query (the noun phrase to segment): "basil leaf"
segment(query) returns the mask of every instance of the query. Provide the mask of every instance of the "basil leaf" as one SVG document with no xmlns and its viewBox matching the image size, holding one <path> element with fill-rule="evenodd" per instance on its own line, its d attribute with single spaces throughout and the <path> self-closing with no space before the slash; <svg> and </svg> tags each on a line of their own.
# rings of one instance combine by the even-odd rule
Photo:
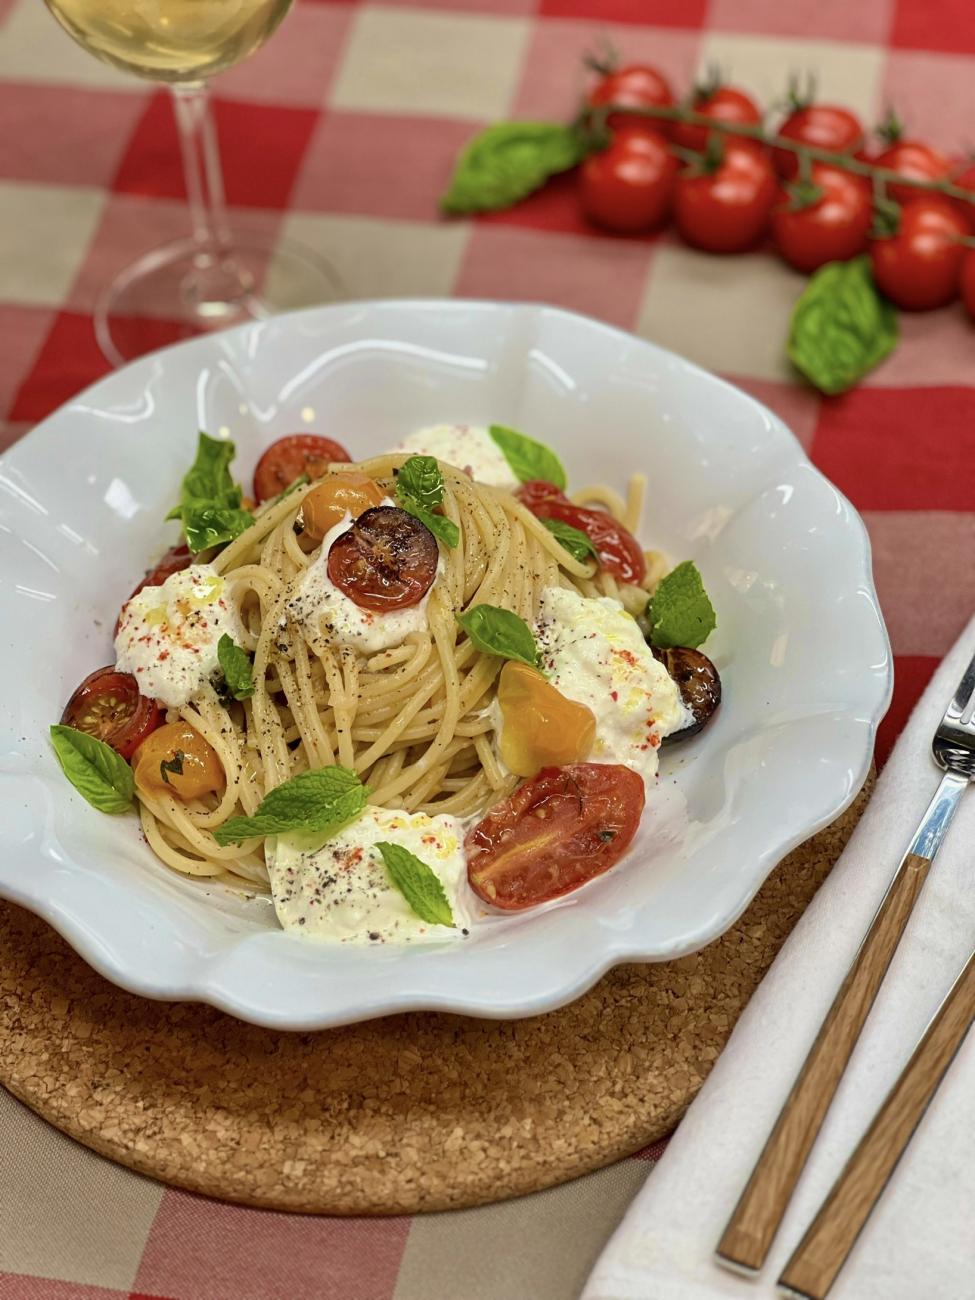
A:
<svg viewBox="0 0 975 1300">
<path fill-rule="evenodd" d="M 131 808 L 134 794 L 134 779 L 131 767 L 114 749 L 98 739 L 74 728 L 61 724 L 50 726 L 50 737 L 58 762 L 68 780 L 91 805 L 100 811 L 111 814 L 123 813 Z"/>
<path fill-rule="evenodd" d="M 442 505 L 444 497 L 444 480 L 436 459 L 432 456 L 416 455 L 410 457 L 403 465 L 396 476 L 396 494 L 401 500 L 406 497 L 416 504 L 430 510 Z"/>
<path fill-rule="evenodd" d="M 598 558 L 598 552 L 592 541 L 586 533 L 562 521 L 548 518 L 541 518 L 540 521 L 575 559 L 581 562 L 586 560 L 590 556 Z"/>
<path fill-rule="evenodd" d="M 312 481 L 307 473 L 303 473 L 298 476 L 280 493 L 274 498 L 272 504 L 277 504 L 289 496 L 302 486 L 309 484 Z"/>
<path fill-rule="evenodd" d="M 478 651 L 503 658 L 516 660 L 534 667 L 540 667 L 540 656 L 531 628 L 519 616 L 505 609 L 481 603 L 456 618 Z"/>
<path fill-rule="evenodd" d="M 247 839 L 290 831 L 302 831 L 331 834 L 358 816 L 364 808 L 369 791 L 354 771 L 337 765 L 299 774 L 269 792 L 254 815 L 232 817 L 214 832 L 214 837 L 221 846 Z"/>
<path fill-rule="evenodd" d="M 164 783 L 170 785 L 169 774 L 183 775 L 185 754 L 182 750 L 177 750 L 172 759 L 164 760 L 160 761 L 160 776 Z"/>
<path fill-rule="evenodd" d="M 254 522 L 252 514 L 241 507 L 242 489 L 232 479 L 228 468 L 235 455 L 235 445 L 231 441 L 214 439 L 200 431 L 196 459 L 182 481 L 179 505 L 166 518 L 181 517 L 186 544 L 193 553 L 233 540 Z"/>
<path fill-rule="evenodd" d="M 380 853 L 392 882 L 418 917 L 429 924 L 454 926 L 453 913 L 440 880 L 432 869 L 403 846 L 388 842 L 378 842 L 374 846 Z"/>
<path fill-rule="evenodd" d="M 217 647 L 218 661 L 223 672 L 227 687 L 234 699 L 239 701 L 250 697 L 255 693 L 252 674 L 252 663 L 249 655 L 233 641 L 229 635 L 225 633 L 220 636 Z"/>
<path fill-rule="evenodd" d="M 892 305 L 880 296 L 873 283 L 869 258 L 865 255 L 846 262 L 829 263 L 815 272 L 794 308 L 787 349 L 791 362 L 821 392 L 832 395 L 846 391 L 894 349 L 898 336 L 897 315 Z"/>
<path fill-rule="evenodd" d="M 647 606 L 647 618 L 650 624 L 650 643 L 659 648 L 680 647 L 696 648 L 704 642 L 716 626 L 715 612 L 704 588 L 700 573 L 692 561 L 685 561 L 662 579 Z"/>
<path fill-rule="evenodd" d="M 515 430 L 499 425 L 490 425 L 489 435 L 502 452 L 512 471 L 520 481 L 543 480 L 563 490 L 568 483 L 563 465 L 554 452 L 543 444 Z"/>
<path fill-rule="evenodd" d="M 483 131 L 466 145 L 458 160 L 446 194 L 441 198 L 441 207 L 446 212 L 456 214 L 502 209 L 512 205 L 537 189 L 551 176 L 572 167 L 582 160 L 586 151 L 579 133 L 571 127 L 550 123 L 512 122 L 496 124 Z"/>
<path fill-rule="evenodd" d="M 411 456 L 401 468 L 396 477 L 396 495 L 401 507 L 422 522 L 434 536 L 451 548 L 458 546 L 460 535 L 459 528 L 454 522 L 441 515 L 434 514 L 433 510 L 442 505 L 445 490 L 443 477 L 438 464 L 433 456 Z"/>
</svg>

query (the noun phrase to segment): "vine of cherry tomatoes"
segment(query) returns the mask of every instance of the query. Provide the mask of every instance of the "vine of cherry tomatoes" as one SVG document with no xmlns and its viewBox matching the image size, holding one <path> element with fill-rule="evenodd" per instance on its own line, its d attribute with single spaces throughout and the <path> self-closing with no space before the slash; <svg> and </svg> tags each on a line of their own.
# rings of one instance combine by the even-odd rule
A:
<svg viewBox="0 0 975 1300">
<path fill-rule="evenodd" d="M 730 254 L 757 248 L 767 237 L 785 262 L 807 275 L 826 263 L 869 253 L 877 287 L 897 306 L 914 311 L 944 306 L 960 295 L 975 320 L 975 248 L 968 247 L 975 230 L 975 205 L 937 192 L 891 182 L 877 194 L 870 178 L 837 162 L 814 161 L 783 145 L 721 131 L 722 124 L 762 128 L 763 113 L 745 92 L 714 78 L 691 94 L 686 107 L 716 122 L 717 131 L 701 123 L 608 112 L 608 147 L 589 155 L 580 167 L 580 203 L 587 218 L 605 229 L 628 234 L 660 230 L 670 219 L 686 243 L 712 253 Z M 944 182 L 975 192 L 975 165 L 955 164 L 927 142 L 903 138 L 900 126 L 892 117 L 881 130 L 888 136 L 880 152 L 869 153 L 863 124 L 848 108 L 801 99 L 793 92 L 788 112 L 775 131 L 775 138 L 867 162 L 916 181 Z M 666 78 L 655 67 L 632 65 L 604 72 L 586 97 L 589 108 L 674 108 L 677 100 Z"/>
</svg>

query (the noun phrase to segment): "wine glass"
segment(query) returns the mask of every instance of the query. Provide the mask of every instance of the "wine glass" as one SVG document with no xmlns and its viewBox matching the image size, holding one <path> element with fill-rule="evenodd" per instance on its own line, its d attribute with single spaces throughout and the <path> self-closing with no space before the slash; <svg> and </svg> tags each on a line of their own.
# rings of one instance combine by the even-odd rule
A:
<svg viewBox="0 0 975 1300">
<path fill-rule="evenodd" d="M 182 337 L 269 315 L 285 306 L 328 300 L 339 295 L 338 282 L 330 266 L 309 249 L 292 241 L 248 237 L 246 244 L 233 242 L 228 229 L 218 145 L 207 89 L 207 79 L 251 56 L 272 34 L 290 9 L 292 0 L 44 0 L 62 27 L 91 54 L 127 72 L 170 86 L 181 147 L 190 220 L 189 236 L 148 252 L 120 272 L 103 293 L 95 309 L 95 331 L 103 353 L 116 365 L 159 345 L 159 320 L 175 322 Z M 277 301 L 269 301 L 268 288 L 271 278 L 278 287 Z"/>
</svg>

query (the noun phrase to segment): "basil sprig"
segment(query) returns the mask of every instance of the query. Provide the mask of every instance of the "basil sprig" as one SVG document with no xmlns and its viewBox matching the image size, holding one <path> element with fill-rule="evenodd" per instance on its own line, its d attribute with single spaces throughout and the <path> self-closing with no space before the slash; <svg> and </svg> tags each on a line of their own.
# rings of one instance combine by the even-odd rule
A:
<svg viewBox="0 0 975 1300">
<path fill-rule="evenodd" d="M 456 614 L 456 619 L 478 651 L 506 659 L 516 660 L 536 668 L 540 667 L 540 653 L 531 629 L 525 621 L 509 610 L 482 603 L 461 614 Z"/>
<path fill-rule="evenodd" d="M 374 845 L 381 855 L 391 882 L 402 895 L 412 910 L 419 918 L 427 923 L 453 927 L 455 923 L 452 911 L 441 882 L 433 869 L 404 847 L 391 842 L 379 842 Z"/>
<path fill-rule="evenodd" d="M 598 558 L 598 552 L 592 541 L 586 533 L 560 520 L 548 518 L 541 518 L 540 522 L 546 527 L 572 557 L 583 563 L 587 558 L 594 557 Z"/>
<path fill-rule="evenodd" d="M 252 663 L 249 655 L 233 641 L 229 634 L 223 633 L 217 644 L 218 661 L 223 672 L 227 689 L 234 699 L 240 701 L 253 695 L 255 690 L 252 673 Z"/>
<path fill-rule="evenodd" d="M 510 206 L 540 187 L 550 176 L 573 167 L 585 156 L 586 149 L 579 132 L 573 128 L 558 124 L 534 122 L 509 122 L 490 126 L 472 139 L 460 155 L 447 191 L 441 200 L 441 207 L 446 213 L 459 214 L 502 209 Z"/>
<path fill-rule="evenodd" d="M 794 308 L 787 349 L 791 361 L 816 388 L 830 396 L 845 392 L 893 350 L 899 336 L 896 311 L 877 291 L 873 282 L 869 258 L 865 255 L 849 261 L 829 263 L 815 272 Z"/>
<path fill-rule="evenodd" d="M 561 490 L 565 489 L 567 482 L 566 472 L 560 460 L 552 450 L 543 444 L 516 430 L 501 425 L 490 425 L 489 435 L 502 452 L 510 468 L 519 481 L 543 480 L 554 485 Z"/>
<path fill-rule="evenodd" d="M 704 642 L 716 626 L 716 616 L 696 565 L 691 561 L 684 561 L 662 579 L 647 606 L 647 619 L 650 625 L 650 641 L 653 646 L 661 648 L 680 647 L 696 648 Z"/>
<path fill-rule="evenodd" d="M 459 528 L 455 522 L 433 512 L 443 504 L 445 489 L 443 477 L 436 459 L 430 456 L 418 455 L 409 458 L 400 469 L 396 477 L 396 496 L 401 507 L 422 522 L 432 534 L 450 548 L 457 547 L 460 537 Z"/>
<path fill-rule="evenodd" d="M 58 724 L 50 727 L 50 738 L 59 764 L 68 780 L 93 807 L 104 813 L 115 814 L 126 812 L 131 808 L 134 794 L 134 780 L 132 768 L 115 750 L 97 738 L 69 726 Z"/>
<path fill-rule="evenodd" d="M 214 837 L 221 846 L 252 838 L 292 831 L 332 834 L 357 817 L 364 810 L 369 791 L 354 771 L 340 766 L 333 766 L 299 774 L 269 792 L 253 815 L 232 817 L 214 832 Z"/>
<path fill-rule="evenodd" d="M 196 459 L 182 481 L 179 505 L 172 510 L 166 518 L 180 518 L 188 548 L 194 553 L 231 541 L 247 529 L 254 521 L 253 515 L 242 507 L 242 488 L 230 477 L 229 466 L 235 455 L 235 445 L 232 441 L 214 439 L 200 431 Z"/>
</svg>

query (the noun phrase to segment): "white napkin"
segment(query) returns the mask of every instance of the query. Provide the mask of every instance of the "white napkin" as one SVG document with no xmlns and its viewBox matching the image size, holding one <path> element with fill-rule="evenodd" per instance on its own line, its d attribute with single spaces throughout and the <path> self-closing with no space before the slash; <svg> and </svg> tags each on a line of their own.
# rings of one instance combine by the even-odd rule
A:
<svg viewBox="0 0 975 1300">
<path fill-rule="evenodd" d="M 902 734 L 850 843 L 751 1000 L 707 1082 L 598 1261 L 584 1291 L 583 1300 L 753 1300 L 776 1295 L 775 1280 L 975 945 L 975 791 L 966 792 L 861 1036 L 757 1284 L 720 1268 L 713 1261 L 714 1248 L 856 949 L 941 775 L 930 754 L 931 735 L 975 650 L 975 619 L 939 668 Z M 975 1029 L 971 1030 L 829 1295 L 831 1300 L 971 1300 L 975 1295 Z"/>
</svg>

